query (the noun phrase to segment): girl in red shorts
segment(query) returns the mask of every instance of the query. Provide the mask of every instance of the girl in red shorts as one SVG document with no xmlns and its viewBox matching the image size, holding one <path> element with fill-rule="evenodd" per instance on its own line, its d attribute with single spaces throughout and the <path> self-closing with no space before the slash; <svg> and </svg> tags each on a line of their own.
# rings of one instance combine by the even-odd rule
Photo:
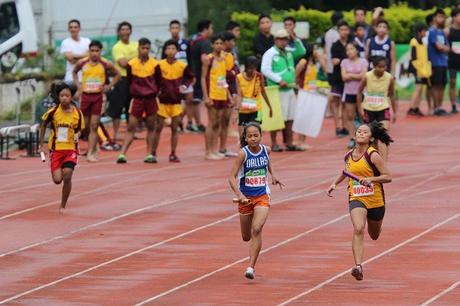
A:
<svg viewBox="0 0 460 306">
<path fill-rule="evenodd" d="M 261 144 L 262 131 L 259 124 L 252 122 L 245 126 L 241 140 L 241 149 L 232 169 L 229 181 L 231 187 L 233 191 L 238 198 L 240 218 L 241 230 L 242 237 L 244 241 L 250 241 L 249 252 L 250 253 L 249 266 L 246 270 L 245 276 L 250 279 L 254 279 L 255 276 L 254 269 L 262 244 L 262 229 L 267 219 L 270 203 L 270 190 L 268 184 L 268 173 L 271 173 L 272 184 L 277 184 L 281 187 L 284 186 L 275 176 L 269 160 L 270 148 Z"/>
<path fill-rule="evenodd" d="M 43 145 L 46 128 L 50 125 L 50 132 L 48 144 L 52 177 L 55 184 L 63 183 L 60 211 L 64 210 L 71 191 L 72 185 L 71 181 L 74 168 L 77 164 L 78 148 L 78 140 L 82 129 L 84 129 L 84 119 L 82 114 L 76 105 L 72 103 L 72 95 L 70 87 L 66 83 L 61 83 L 55 87 L 58 100 L 58 104 L 50 109 L 42 116 L 43 122 L 40 131 L 40 152 L 45 152 L 45 146 Z"/>
</svg>

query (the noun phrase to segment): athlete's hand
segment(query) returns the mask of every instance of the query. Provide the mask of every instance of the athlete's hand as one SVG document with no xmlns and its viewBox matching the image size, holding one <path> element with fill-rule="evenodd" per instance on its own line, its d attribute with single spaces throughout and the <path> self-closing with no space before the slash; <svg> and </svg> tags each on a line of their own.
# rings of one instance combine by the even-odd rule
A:
<svg viewBox="0 0 460 306">
<path fill-rule="evenodd" d="M 111 91 L 112 87 L 109 85 L 107 84 L 103 86 L 103 89 L 104 93 L 107 93 Z"/>
<path fill-rule="evenodd" d="M 282 80 L 279 82 L 279 86 L 282 87 L 288 87 L 288 83 L 283 80 Z"/>
<path fill-rule="evenodd" d="M 182 94 L 183 93 L 187 90 L 187 86 L 183 85 L 181 85 L 179 86 L 179 90 Z"/>
<path fill-rule="evenodd" d="M 204 97 L 206 98 L 203 98 L 203 100 L 206 106 L 212 106 L 213 104 L 212 100 L 208 97 Z"/>
<path fill-rule="evenodd" d="M 361 178 L 359 181 L 359 183 L 365 186 L 370 186 L 372 183 L 372 178 L 368 177 L 370 178 Z"/>
<path fill-rule="evenodd" d="M 79 132 L 78 132 L 74 134 L 74 143 L 78 143 L 81 133 Z"/>
<path fill-rule="evenodd" d="M 362 120 L 364 120 L 364 111 L 361 107 L 361 109 L 359 109 L 359 114 Z"/>
<path fill-rule="evenodd" d="M 279 185 L 280 189 L 280 190 L 284 189 L 282 188 L 286 186 L 274 176 L 272 176 L 272 184 L 275 185 Z"/>
<path fill-rule="evenodd" d="M 332 192 L 336 189 L 336 185 L 334 184 L 332 184 L 328 189 L 326 192 L 329 197 L 332 197 Z"/>
<path fill-rule="evenodd" d="M 243 195 L 239 195 L 238 198 L 239 203 L 245 205 L 249 204 L 250 202 L 250 200 Z"/>
</svg>

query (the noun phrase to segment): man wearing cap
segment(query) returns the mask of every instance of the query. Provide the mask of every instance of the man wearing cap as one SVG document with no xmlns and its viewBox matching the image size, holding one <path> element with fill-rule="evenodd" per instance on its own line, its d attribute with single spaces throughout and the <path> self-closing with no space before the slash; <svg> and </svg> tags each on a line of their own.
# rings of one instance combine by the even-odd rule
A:
<svg viewBox="0 0 460 306">
<path fill-rule="evenodd" d="M 289 33 L 284 29 L 276 31 L 274 38 L 275 45 L 266 51 L 263 55 L 262 60 L 261 71 L 266 78 L 268 85 L 276 85 L 280 87 L 280 100 L 283 118 L 285 122 L 285 128 L 283 131 L 284 139 L 287 151 L 298 151 L 303 149 L 293 145 L 292 126 L 295 114 L 296 98 L 293 88 L 295 81 L 295 67 L 294 63 L 295 59 L 293 53 L 286 49 L 289 42 Z M 283 150 L 277 143 L 276 137 L 277 131 L 271 132 L 272 150 L 275 152 L 280 152 Z M 299 58 L 305 54 L 305 49 L 301 46 L 294 46 L 299 50 L 304 50 L 298 53 Z M 293 44 L 302 44 L 301 40 L 296 40 Z"/>
</svg>

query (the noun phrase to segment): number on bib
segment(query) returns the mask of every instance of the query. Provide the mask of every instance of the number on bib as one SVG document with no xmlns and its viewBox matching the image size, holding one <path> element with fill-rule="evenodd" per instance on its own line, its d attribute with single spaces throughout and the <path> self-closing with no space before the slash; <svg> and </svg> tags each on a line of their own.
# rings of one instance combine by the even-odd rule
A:
<svg viewBox="0 0 460 306">
<path fill-rule="evenodd" d="M 217 79 L 217 87 L 222 88 L 227 88 L 228 86 L 228 84 L 227 84 L 225 76 L 218 76 Z"/>
<path fill-rule="evenodd" d="M 368 93 L 368 94 L 366 97 L 366 101 L 369 106 L 373 108 L 381 107 L 384 104 L 385 100 L 385 96 L 381 94 L 375 93 L 377 94 L 372 93 Z"/>
<path fill-rule="evenodd" d="M 265 169 L 262 169 L 258 170 L 252 170 L 248 171 L 245 175 L 245 186 L 248 187 L 264 187 L 266 184 L 266 174 Z"/>
<path fill-rule="evenodd" d="M 256 111 L 257 109 L 257 101 L 256 99 L 244 98 L 243 98 L 241 102 L 241 110 L 248 111 Z"/>
<path fill-rule="evenodd" d="M 374 195 L 374 185 L 372 184 L 369 186 L 365 186 L 357 182 L 353 182 L 352 189 L 353 196 L 356 197 L 370 196 Z"/>
<path fill-rule="evenodd" d="M 57 142 L 68 142 L 69 128 L 67 127 L 58 127 L 57 136 Z"/>
</svg>

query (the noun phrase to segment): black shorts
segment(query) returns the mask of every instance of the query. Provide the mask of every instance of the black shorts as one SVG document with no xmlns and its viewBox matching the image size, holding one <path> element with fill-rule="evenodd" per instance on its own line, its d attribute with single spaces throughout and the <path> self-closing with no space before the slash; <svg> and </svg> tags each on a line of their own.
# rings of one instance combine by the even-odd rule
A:
<svg viewBox="0 0 460 306">
<path fill-rule="evenodd" d="M 449 67 L 448 71 L 449 75 L 449 79 L 454 80 L 456 80 L 457 76 L 458 75 L 456 74 L 460 72 L 460 68 L 453 67 Z"/>
<path fill-rule="evenodd" d="M 430 79 L 431 83 L 431 85 L 436 86 L 445 86 L 447 83 L 447 67 L 432 67 L 432 75 Z"/>
<path fill-rule="evenodd" d="M 256 121 L 258 113 L 256 112 L 253 113 L 239 113 L 238 121 L 238 125 L 241 126 L 246 126 L 248 123 L 253 122 L 258 122 Z"/>
<path fill-rule="evenodd" d="M 385 214 L 385 206 L 378 207 L 376 208 L 372 208 L 368 209 L 363 203 L 357 200 L 354 200 L 349 203 L 349 209 L 350 213 L 354 208 L 362 207 L 367 209 L 367 219 L 369 219 L 375 221 L 379 221 L 383 219 Z"/>
<path fill-rule="evenodd" d="M 344 93 L 343 102 L 352 104 L 356 104 L 357 100 L 357 95 L 353 95 L 345 94 Z"/>
<path fill-rule="evenodd" d="M 203 95 L 201 86 L 200 82 L 196 82 L 193 87 L 193 101 L 194 103 L 198 103 L 202 102 L 203 98 Z"/>
<path fill-rule="evenodd" d="M 429 79 L 427 78 L 420 78 L 415 76 L 415 82 L 416 84 L 429 85 L 430 83 L 429 84 Z"/>
<path fill-rule="evenodd" d="M 364 119 L 363 117 L 364 123 L 368 124 L 374 121 L 380 122 L 383 121 L 390 121 L 391 118 L 390 109 L 388 108 L 381 111 L 374 111 L 364 110 Z"/>
<path fill-rule="evenodd" d="M 129 83 L 127 77 L 122 77 L 119 82 L 115 85 L 113 90 L 107 94 L 107 98 L 109 102 L 109 105 L 107 111 L 108 116 L 114 119 L 120 119 L 123 112 L 128 116 L 130 105 L 131 97 L 129 91 Z"/>
</svg>

